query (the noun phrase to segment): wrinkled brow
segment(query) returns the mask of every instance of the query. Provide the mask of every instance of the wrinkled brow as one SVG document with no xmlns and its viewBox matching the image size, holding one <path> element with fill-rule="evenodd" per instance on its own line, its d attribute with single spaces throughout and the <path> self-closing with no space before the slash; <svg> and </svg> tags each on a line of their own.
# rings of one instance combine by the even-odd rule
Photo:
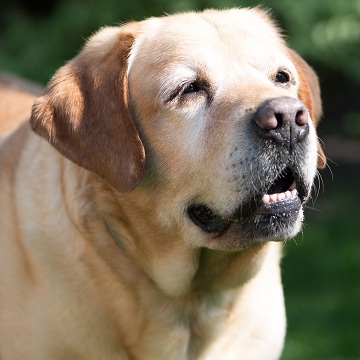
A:
<svg viewBox="0 0 360 360">
<path fill-rule="evenodd" d="M 158 100 L 161 102 L 167 102 L 170 98 L 186 84 L 195 81 L 200 81 L 205 83 L 210 84 L 210 80 L 208 74 L 202 69 L 206 66 L 202 66 L 199 65 L 195 66 L 189 65 L 185 63 L 176 63 L 169 66 L 164 69 L 159 75 L 159 79 L 161 79 L 159 85 Z"/>
</svg>

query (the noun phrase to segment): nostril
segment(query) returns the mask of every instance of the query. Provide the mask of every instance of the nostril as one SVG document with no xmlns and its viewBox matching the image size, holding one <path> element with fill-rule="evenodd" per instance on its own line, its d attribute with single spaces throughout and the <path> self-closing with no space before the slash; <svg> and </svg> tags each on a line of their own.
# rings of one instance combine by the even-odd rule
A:
<svg viewBox="0 0 360 360">
<path fill-rule="evenodd" d="M 275 113 L 275 119 L 276 117 L 277 124 L 274 128 L 274 129 L 277 128 L 282 127 L 283 125 L 284 120 L 283 118 L 283 114 L 279 112 L 277 113 Z"/>
<path fill-rule="evenodd" d="M 295 121 L 298 126 L 304 126 L 308 124 L 308 113 L 306 109 L 301 109 L 299 110 L 298 110 L 295 117 Z"/>
<path fill-rule="evenodd" d="M 262 116 L 256 117 L 255 122 L 258 126 L 259 128 L 263 130 L 268 131 L 275 129 L 278 127 L 278 120 L 276 116 L 273 116 L 275 115 L 271 113 L 269 114 L 265 114 Z"/>
</svg>

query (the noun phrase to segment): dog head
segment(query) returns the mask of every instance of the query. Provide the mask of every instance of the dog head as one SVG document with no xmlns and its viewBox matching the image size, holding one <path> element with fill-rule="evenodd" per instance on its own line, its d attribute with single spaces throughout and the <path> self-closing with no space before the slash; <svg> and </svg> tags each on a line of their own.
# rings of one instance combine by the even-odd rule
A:
<svg viewBox="0 0 360 360">
<path fill-rule="evenodd" d="M 32 129 L 45 138 L 66 157 L 105 180 L 128 204 L 126 212 L 135 232 L 146 227 L 135 223 L 140 216 L 148 227 L 160 229 L 182 243 L 184 249 L 204 248 L 220 250 L 242 250 L 268 240 L 281 240 L 293 236 L 299 231 L 303 217 L 302 207 L 309 197 L 316 169 L 325 165 L 324 155 L 318 142 L 315 129 L 321 114 L 320 91 L 315 73 L 300 56 L 287 47 L 278 30 L 268 16 L 260 10 L 239 9 L 174 15 L 102 30 L 91 38 L 80 54 L 57 72 L 49 85 L 47 93 L 35 103 L 31 119 Z"/>
</svg>

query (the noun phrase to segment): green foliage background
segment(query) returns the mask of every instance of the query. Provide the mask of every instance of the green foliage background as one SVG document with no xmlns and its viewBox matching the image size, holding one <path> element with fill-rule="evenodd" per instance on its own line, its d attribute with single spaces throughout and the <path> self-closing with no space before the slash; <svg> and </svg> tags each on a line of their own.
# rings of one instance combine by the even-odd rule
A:
<svg viewBox="0 0 360 360">
<path fill-rule="evenodd" d="M 253 0 L 186 0 L 178 1 L 156 0 L 83 0 L 41 1 L 30 3 L 23 0 L 1 3 L 0 20 L 0 71 L 13 72 L 44 84 L 48 81 L 57 68 L 77 53 L 86 38 L 102 26 L 118 24 L 130 20 L 140 20 L 149 16 L 159 16 L 168 13 L 190 10 L 200 10 L 210 7 L 219 8 L 260 5 L 272 9 L 273 16 L 284 30 L 290 45 L 296 50 L 315 68 L 321 80 L 324 106 L 324 116 L 319 131 L 320 137 L 324 140 L 326 153 L 330 157 L 329 168 L 321 172 L 321 178 L 316 186 L 318 193 L 317 200 L 306 209 L 306 222 L 303 233 L 285 245 L 285 254 L 283 262 L 283 274 L 288 316 L 288 334 L 282 360 L 360 360 L 360 208 L 359 204 L 360 162 L 360 0 L 264 0 L 259 3 Z"/>
</svg>

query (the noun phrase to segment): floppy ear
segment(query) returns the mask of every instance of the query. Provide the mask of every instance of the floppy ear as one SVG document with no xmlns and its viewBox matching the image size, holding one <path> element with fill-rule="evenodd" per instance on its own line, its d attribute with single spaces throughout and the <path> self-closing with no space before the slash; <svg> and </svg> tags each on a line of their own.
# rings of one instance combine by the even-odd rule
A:
<svg viewBox="0 0 360 360">
<path fill-rule="evenodd" d="M 318 78 L 315 72 L 307 63 L 304 59 L 293 50 L 289 49 L 290 56 L 292 60 L 296 67 L 300 77 L 299 98 L 305 105 L 308 109 L 312 120 L 316 128 L 322 115 L 322 108 L 320 92 L 320 88 Z M 318 139 L 318 160 L 317 164 L 318 168 L 324 168 L 326 165 L 326 157 Z"/>
<path fill-rule="evenodd" d="M 47 93 L 35 102 L 30 120 L 33 131 L 43 137 L 63 155 L 82 167 L 99 175 L 120 192 L 127 192 L 132 190 L 139 182 L 143 173 L 145 158 L 144 148 L 130 113 L 128 101 L 127 70 L 127 59 L 134 40 L 138 24 L 131 23 L 121 27 L 107 28 L 101 30 L 92 37 L 79 55 L 57 71 L 47 88 Z"/>
</svg>

